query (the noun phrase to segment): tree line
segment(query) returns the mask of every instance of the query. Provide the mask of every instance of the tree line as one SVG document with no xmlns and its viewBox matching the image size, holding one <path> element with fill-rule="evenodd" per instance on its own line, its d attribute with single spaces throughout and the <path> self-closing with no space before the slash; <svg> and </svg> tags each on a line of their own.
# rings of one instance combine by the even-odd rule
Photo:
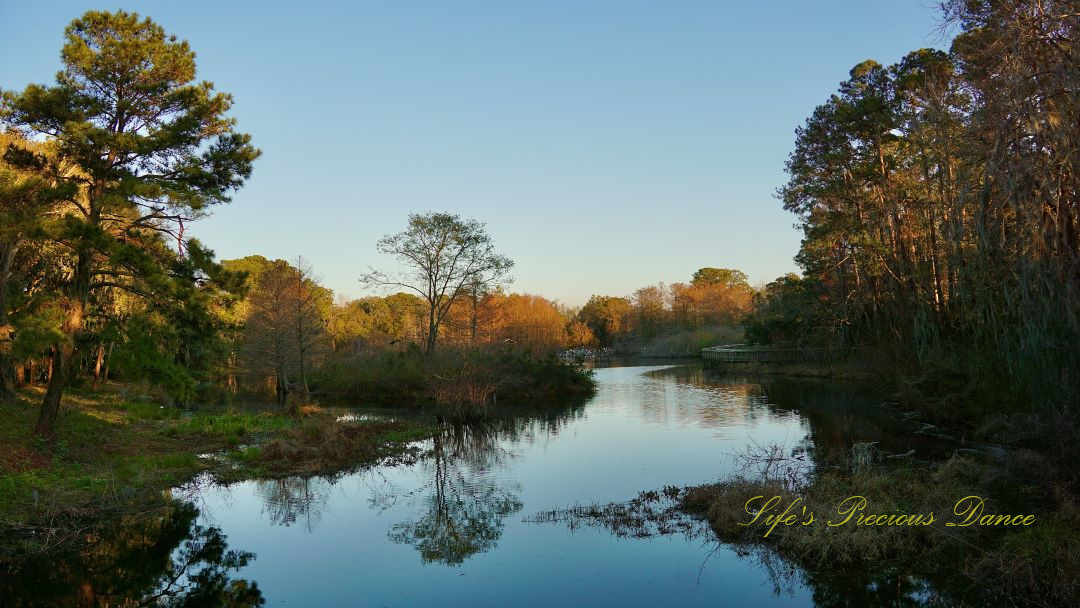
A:
<svg viewBox="0 0 1080 608">
<path fill-rule="evenodd" d="M 195 79 L 195 55 L 189 46 L 152 21 L 133 13 L 89 11 L 66 27 L 61 69 L 53 85 L 31 85 L 20 91 L 2 91 L 0 110 L 0 400 L 13 403 L 21 385 L 45 385 L 36 434 L 52 435 L 64 393 L 74 384 L 97 386 L 110 376 L 157 385 L 172 402 L 216 401 L 247 393 L 273 395 L 280 405 L 311 400 L 314 379 L 332 363 L 378 351 L 409 349 L 420 343 L 430 356 L 439 344 L 511 344 L 520 350 L 543 354 L 567 345 L 568 310 L 542 297 L 504 291 L 512 261 L 497 253 L 482 223 L 445 213 L 412 214 L 406 230 L 380 240 L 378 249 L 405 262 L 403 275 L 391 275 L 373 269 L 362 278 L 367 285 L 392 288 L 387 296 L 337 301 L 305 261 L 269 260 L 258 255 L 222 262 L 185 230 L 244 185 L 259 154 L 248 135 L 236 131 L 231 96 Z"/>
<path fill-rule="evenodd" d="M 991 380 L 1013 397 L 1075 398 L 1080 381 L 1080 208 L 1077 188 L 1080 69 L 1076 54 L 1077 2 L 1003 2 L 952 0 L 944 4 L 948 24 L 959 29 L 949 52 L 922 48 L 889 67 L 870 60 L 860 63 L 796 133 L 795 149 L 786 165 L 790 180 L 778 192 L 786 208 L 798 217 L 804 236 L 797 258 L 808 281 L 787 285 L 790 300 L 806 304 L 788 329 L 801 336 L 834 343 L 878 345 L 922 367 L 953 366 L 976 378 Z"/>
<path fill-rule="evenodd" d="M 755 290 L 749 283 L 747 275 L 736 269 L 705 267 L 696 271 L 687 283 L 649 285 L 638 289 L 628 296 L 593 295 L 576 313 L 569 331 L 577 337 L 576 343 L 639 351 L 656 338 L 684 332 L 702 332 L 706 342 L 697 346 L 712 346 L 715 335 L 740 327 L 752 307 Z M 696 349 L 689 352 L 677 354 L 696 354 Z"/>
</svg>

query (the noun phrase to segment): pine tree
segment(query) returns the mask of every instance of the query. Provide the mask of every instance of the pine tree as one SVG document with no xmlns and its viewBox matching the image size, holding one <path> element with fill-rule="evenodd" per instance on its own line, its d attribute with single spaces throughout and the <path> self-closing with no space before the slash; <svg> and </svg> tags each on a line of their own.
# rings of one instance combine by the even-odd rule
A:
<svg viewBox="0 0 1080 608">
<path fill-rule="evenodd" d="M 215 91 L 210 82 L 195 82 L 195 56 L 188 44 L 165 32 L 159 25 L 134 13 L 89 11 L 68 26 L 61 55 L 64 67 L 53 86 L 31 85 L 12 99 L 8 122 L 30 134 L 44 136 L 54 143 L 58 157 L 78 168 L 63 179 L 79 190 L 54 237 L 71 251 L 71 270 L 58 287 L 65 339 L 53 345 L 53 372 L 34 433 L 47 436 L 53 432 L 62 394 L 75 372 L 79 345 L 94 292 L 111 286 L 149 296 L 170 293 L 166 286 L 177 270 L 174 251 L 160 246 L 164 238 L 176 238 L 182 248 L 180 227 L 206 213 L 211 206 L 229 202 L 229 194 L 244 183 L 259 152 L 251 145 L 249 136 L 235 131 L 235 120 L 226 116 L 233 102 L 229 95 Z"/>
</svg>

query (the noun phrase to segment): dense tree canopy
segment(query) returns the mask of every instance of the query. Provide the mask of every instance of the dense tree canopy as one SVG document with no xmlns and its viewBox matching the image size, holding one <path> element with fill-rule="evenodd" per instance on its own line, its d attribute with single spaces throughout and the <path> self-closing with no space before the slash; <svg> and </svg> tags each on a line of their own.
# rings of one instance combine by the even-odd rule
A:
<svg viewBox="0 0 1080 608">
<path fill-rule="evenodd" d="M 823 326 L 849 343 L 876 343 L 907 359 L 940 362 L 961 352 L 971 373 L 1000 380 L 1017 397 L 1039 395 L 1074 398 L 1080 366 L 1080 305 L 1080 214 L 1077 210 L 1077 128 L 1080 106 L 1074 93 L 1080 86 L 1075 50 L 1078 21 L 1074 2 L 1022 2 L 957 1 L 946 3 L 948 16 L 960 29 L 950 53 L 926 49 L 913 52 L 891 67 L 867 61 L 854 67 L 848 80 L 798 129 L 795 149 L 787 165 L 790 181 L 780 192 L 786 208 L 798 216 L 805 236 L 797 261 L 824 289 L 819 307 Z"/>
</svg>

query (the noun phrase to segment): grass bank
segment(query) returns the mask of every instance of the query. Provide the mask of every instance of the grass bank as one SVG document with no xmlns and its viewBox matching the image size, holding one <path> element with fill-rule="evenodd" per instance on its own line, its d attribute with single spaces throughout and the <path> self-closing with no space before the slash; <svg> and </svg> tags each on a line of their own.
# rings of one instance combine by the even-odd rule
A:
<svg viewBox="0 0 1080 608">
<path fill-rule="evenodd" d="M 401 421 L 339 421 L 340 411 L 308 407 L 300 417 L 290 418 L 267 412 L 221 411 L 188 412 L 150 402 L 125 400 L 113 389 L 96 392 L 73 391 L 66 395 L 54 442 L 45 442 L 31 437 L 40 395 L 25 393 L 17 404 L 0 406 L 0 522 L 0 555 L 55 548 L 74 540 L 88 527 L 108 518 L 154 508 L 167 502 L 165 491 L 208 471 L 224 481 L 261 477 L 319 474 L 353 468 L 382 456 L 401 452 L 408 442 L 433 435 L 436 429 Z"/>
<path fill-rule="evenodd" d="M 772 546 L 783 556 L 812 571 L 854 568 L 876 571 L 898 570 L 951 579 L 950 583 L 979 604 L 1033 606 L 1080 605 L 1080 511 L 1074 498 L 1060 486 L 1035 487 L 1038 482 L 1018 468 L 1017 456 L 993 459 L 955 456 L 941 463 L 892 467 L 864 467 L 856 471 L 822 473 L 798 484 L 778 476 L 736 477 L 717 483 L 688 489 L 682 494 L 680 506 L 685 511 L 703 516 L 721 540 L 739 546 Z M 966 498 L 974 496 L 982 500 L 984 515 L 1033 515 L 1031 525 L 990 525 L 991 520 L 962 526 L 977 502 Z M 793 525 L 775 525 L 767 517 L 795 503 Z M 775 506 L 758 514 L 768 499 L 779 496 Z M 814 520 L 805 526 L 807 512 L 815 514 Z M 846 512 L 854 506 L 855 511 L 849 520 Z"/>
</svg>

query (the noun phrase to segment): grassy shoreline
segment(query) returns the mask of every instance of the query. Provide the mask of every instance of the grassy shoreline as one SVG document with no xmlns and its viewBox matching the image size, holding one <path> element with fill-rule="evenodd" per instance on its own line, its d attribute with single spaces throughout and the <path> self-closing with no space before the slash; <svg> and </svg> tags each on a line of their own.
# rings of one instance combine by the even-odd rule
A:
<svg viewBox="0 0 1080 608">
<path fill-rule="evenodd" d="M 78 539 L 80 532 L 106 519 L 165 506 L 169 501 L 168 490 L 207 472 L 226 483 L 248 479 L 332 473 L 352 469 L 384 457 L 403 453 L 411 442 L 433 436 L 437 429 L 417 422 L 397 420 L 339 420 L 340 410 L 308 407 L 300 417 L 290 418 L 273 413 L 219 408 L 213 411 L 186 412 L 154 403 L 127 399 L 114 387 L 95 392 L 74 391 L 66 398 L 54 441 L 47 442 L 31 437 L 40 396 L 29 390 L 13 405 L 0 405 L 0 483 L 0 558 L 42 550 L 54 550 Z"/>
<path fill-rule="evenodd" d="M 875 570 L 914 569 L 945 576 L 958 587 L 971 590 L 995 605 L 1076 605 L 1080 600 L 1080 509 L 1071 494 L 1059 484 L 1044 486 L 1018 465 L 1022 455 L 1014 452 L 1000 460 L 957 454 L 941 462 L 861 467 L 849 466 L 843 471 L 826 471 L 794 484 L 782 475 L 736 476 L 711 484 L 687 488 L 680 497 L 679 509 L 705 519 L 720 541 L 737 546 L 766 547 L 812 571 L 843 567 Z M 982 499 L 984 515 L 1035 515 L 1031 525 L 962 525 L 976 502 L 964 500 L 971 495 Z M 766 523 L 766 515 L 779 515 L 794 502 L 796 521 L 791 525 Z M 775 495 L 777 504 L 755 520 L 746 502 L 756 496 L 765 497 L 750 505 L 752 511 Z M 865 506 L 843 525 L 829 526 L 846 520 L 846 513 L 840 512 L 858 502 L 850 497 L 865 497 Z M 816 517 L 808 525 L 803 506 Z M 860 526 L 858 515 L 865 515 L 871 523 Z M 923 515 L 919 523 L 911 524 L 913 517 Z M 906 514 L 907 522 L 896 518 Z"/>
<path fill-rule="evenodd" d="M 715 483 L 687 489 L 680 502 L 683 511 L 704 517 L 720 540 L 738 546 L 768 547 L 813 571 L 841 566 L 880 569 L 922 568 L 924 572 L 947 573 L 962 587 L 975 589 L 996 605 L 1080 605 L 1080 472 L 1074 467 L 1079 450 L 1073 439 L 1079 422 L 1068 407 L 1008 405 L 971 378 L 950 368 L 934 368 L 906 377 L 902 370 L 889 371 L 872 352 L 863 359 L 846 363 L 845 370 L 863 373 L 860 379 L 876 378 L 883 402 L 927 428 L 938 430 L 959 441 L 950 451 L 923 462 L 912 459 L 889 461 L 871 453 L 873 444 L 854 444 L 846 455 L 798 481 L 782 472 L 784 465 L 795 462 L 786 454 L 773 452 L 757 458 L 772 468 L 765 473 L 729 477 Z M 929 526 L 826 526 L 822 520 L 810 526 L 778 526 L 767 536 L 760 526 L 747 526 L 746 500 L 756 495 L 779 496 L 784 507 L 794 501 L 821 516 L 837 518 L 837 505 L 851 496 L 867 497 L 866 514 L 902 515 L 934 512 L 939 520 Z M 981 496 L 986 514 L 1034 514 L 1035 522 L 1028 526 L 946 526 L 962 520 L 953 511 L 965 496 Z"/>
</svg>

